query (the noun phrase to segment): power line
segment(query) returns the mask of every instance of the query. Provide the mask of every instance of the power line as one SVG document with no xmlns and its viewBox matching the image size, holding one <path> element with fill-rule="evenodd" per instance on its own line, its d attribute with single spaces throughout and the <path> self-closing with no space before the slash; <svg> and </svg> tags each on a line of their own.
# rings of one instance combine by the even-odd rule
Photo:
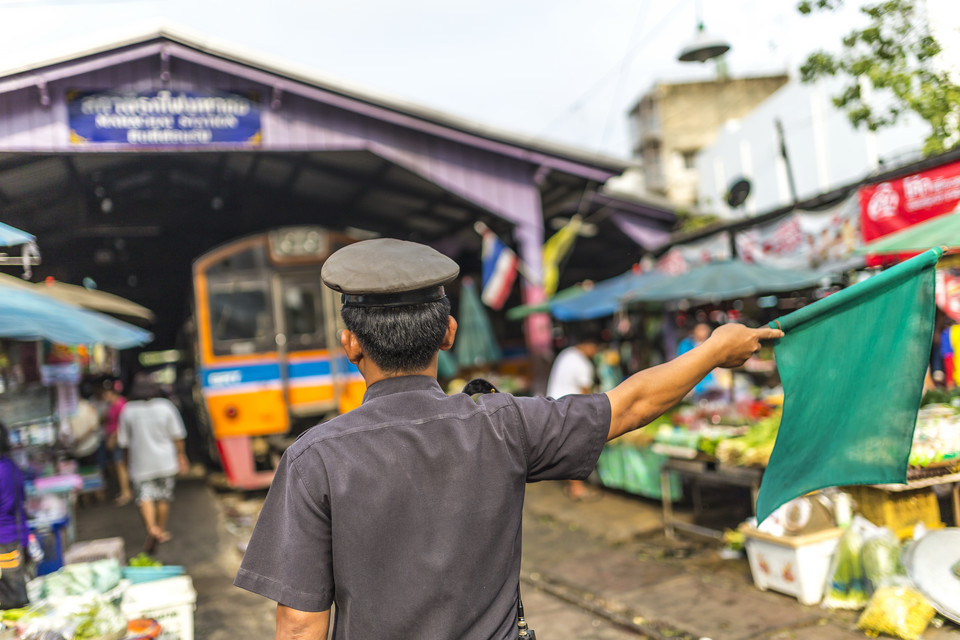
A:
<svg viewBox="0 0 960 640">
<path fill-rule="evenodd" d="M 575 112 L 581 109 L 583 105 L 583 101 L 593 95 L 596 90 L 607 82 L 625 66 L 626 62 L 630 60 L 650 42 L 649 36 L 655 33 L 673 18 L 675 14 L 687 4 L 687 1 L 674 4 L 672 10 L 665 15 L 659 22 L 642 37 L 640 42 L 626 53 L 620 62 L 610 69 L 576 99 L 561 113 L 550 121 L 534 138 L 541 138 L 554 128 L 556 124 Z"/>
</svg>

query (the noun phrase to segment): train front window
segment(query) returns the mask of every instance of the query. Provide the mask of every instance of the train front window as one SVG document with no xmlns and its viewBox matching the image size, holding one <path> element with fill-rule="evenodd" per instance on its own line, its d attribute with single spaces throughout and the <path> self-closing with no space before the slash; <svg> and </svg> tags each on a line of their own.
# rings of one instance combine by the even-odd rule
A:
<svg viewBox="0 0 960 640">
<path fill-rule="evenodd" d="M 265 283 L 257 282 L 232 282 L 211 288 L 210 300 L 211 330 L 215 355 L 252 353 L 270 349 L 273 341 L 274 331 L 268 293 Z"/>
<path fill-rule="evenodd" d="M 326 348 L 321 294 L 316 282 L 306 283 L 292 282 L 288 280 L 284 284 L 283 298 L 288 348 L 292 350 Z"/>
</svg>

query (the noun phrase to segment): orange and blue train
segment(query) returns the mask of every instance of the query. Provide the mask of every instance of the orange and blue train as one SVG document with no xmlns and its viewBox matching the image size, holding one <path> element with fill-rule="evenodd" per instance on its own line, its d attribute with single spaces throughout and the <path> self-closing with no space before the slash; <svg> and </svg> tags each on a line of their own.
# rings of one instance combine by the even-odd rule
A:
<svg viewBox="0 0 960 640">
<path fill-rule="evenodd" d="M 317 227 L 298 227 L 278 229 L 234 240 L 197 258 L 193 264 L 196 383 L 203 406 L 201 424 L 206 424 L 230 487 L 254 489 L 268 486 L 281 451 L 303 429 L 359 405 L 366 387 L 357 369 L 346 358 L 339 344 L 339 296 L 324 286 L 319 276 L 323 262 L 333 251 L 355 240 L 349 236 Z"/>
</svg>

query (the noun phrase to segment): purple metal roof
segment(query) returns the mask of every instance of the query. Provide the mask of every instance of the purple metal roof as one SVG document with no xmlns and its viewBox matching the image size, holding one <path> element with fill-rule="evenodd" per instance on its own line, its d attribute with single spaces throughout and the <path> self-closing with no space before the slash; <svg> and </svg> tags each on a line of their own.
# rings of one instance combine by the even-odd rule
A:
<svg viewBox="0 0 960 640">
<path fill-rule="evenodd" d="M 516 224 L 515 234 L 523 257 L 535 272 L 539 269 L 543 230 L 538 180 L 550 171 L 601 184 L 624 170 L 625 162 L 543 143 L 533 143 L 446 115 L 337 86 L 299 72 L 265 66 L 243 56 L 210 47 L 169 32 L 160 32 L 100 50 L 0 75 L 0 151 L 60 152 L 145 151 L 124 145 L 97 144 L 94 148 L 70 143 L 65 93 L 69 90 L 118 90 L 145 91 L 164 89 L 179 91 L 225 89 L 234 91 L 259 90 L 270 107 L 262 111 L 262 151 L 369 150 L 412 171 Z M 216 150 L 216 146 L 203 146 L 204 151 Z"/>
</svg>

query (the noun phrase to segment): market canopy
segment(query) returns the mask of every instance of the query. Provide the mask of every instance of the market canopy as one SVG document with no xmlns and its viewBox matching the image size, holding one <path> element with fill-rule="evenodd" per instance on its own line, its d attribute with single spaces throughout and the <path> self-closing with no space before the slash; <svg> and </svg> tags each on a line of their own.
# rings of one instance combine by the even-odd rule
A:
<svg viewBox="0 0 960 640">
<path fill-rule="evenodd" d="M 584 287 L 580 285 L 574 285 L 558 292 L 548 300 L 539 303 L 522 305 L 509 309 L 506 313 L 507 320 L 521 320 L 535 313 L 545 313 L 549 311 L 551 303 L 559 302 L 568 298 L 578 295 L 584 291 Z"/>
<path fill-rule="evenodd" d="M 51 279 L 47 279 L 43 282 L 34 285 L 45 294 L 64 302 L 85 308 L 110 314 L 133 317 L 152 322 L 156 318 L 150 309 L 122 297 L 102 291 L 65 283 Z"/>
<path fill-rule="evenodd" d="M 960 247 L 960 212 L 954 212 L 931 219 L 877 239 L 857 249 L 858 254 L 903 254 L 918 253 L 937 246 Z"/>
<path fill-rule="evenodd" d="M 27 340 L 43 339 L 62 344 L 102 344 L 119 349 L 124 349 L 147 344 L 154 338 L 150 332 L 100 313 L 79 308 L 48 297 L 17 285 L 12 286 L 0 282 L 0 337 Z"/>
<path fill-rule="evenodd" d="M 623 302 L 664 301 L 687 299 L 722 300 L 760 294 L 790 291 L 816 286 L 824 279 L 823 275 L 812 271 L 796 269 L 780 269 L 735 259 L 700 265 L 682 274 L 663 277 L 631 290 L 624 295 Z"/>
<path fill-rule="evenodd" d="M 559 299 L 559 296 L 547 304 L 552 316 L 558 320 L 566 322 L 590 320 L 612 315 L 623 306 L 622 297 L 628 292 L 650 286 L 662 279 L 670 276 L 654 272 L 636 272 L 631 270 L 618 276 L 598 282 L 591 289 L 584 289 L 578 293 Z"/>
<path fill-rule="evenodd" d="M 13 246 L 37 242 L 36 238 L 31 234 L 4 223 L 0 223 L 0 246 Z"/>
</svg>

